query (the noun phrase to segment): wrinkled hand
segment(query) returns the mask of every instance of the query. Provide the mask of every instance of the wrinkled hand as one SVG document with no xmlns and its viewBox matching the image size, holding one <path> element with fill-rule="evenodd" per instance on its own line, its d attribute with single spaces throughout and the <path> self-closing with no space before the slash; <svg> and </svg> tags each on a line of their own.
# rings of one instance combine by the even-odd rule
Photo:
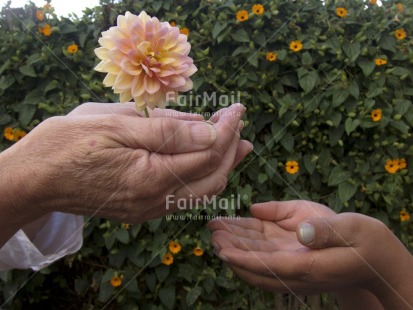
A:
<svg viewBox="0 0 413 310">
<path fill-rule="evenodd" d="M 336 291 L 359 288 L 375 292 L 397 289 L 406 269 L 411 267 L 411 256 L 400 242 L 386 226 L 377 220 L 363 215 L 348 213 L 336 215 L 333 211 L 322 205 L 307 201 L 290 201 L 286 202 L 271 202 L 253 205 L 251 211 L 254 218 L 212 220 L 208 226 L 213 230 L 212 241 L 218 256 L 223 260 L 243 279 L 253 285 L 272 291 L 293 293 L 316 294 L 328 291 Z"/>
<path fill-rule="evenodd" d="M 43 215 L 55 211 L 86 215 L 96 215 L 130 223 L 138 223 L 167 214 L 176 210 L 175 204 L 165 208 L 165 199 L 167 195 L 175 195 L 175 201 L 213 195 L 225 190 L 227 173 L 251 150 L 251 144 L 245 141 L 240 141 L 239 134 L 242 124 L 240 120 L 245 110 L 239 103 L 221 111 L 212 125 L 203 121 L 201 116 L 187 114 L 169 110 L 162 111 L 158 110 L 152 111 L 150 120 L 137 115 L 131 105 L 109 104 L 96 104 L 90 103 L 79 107 L 67 116 L 50 118 L 39 125 L 18 143 L 4 152 L 3 157 L 19 165 L 19 169 L 15 171 L 18 186 L 24 185 L 25 190 L 20 199 L 21 205 L 30 202 L 31 210 L 35 209 Z M 29 212 L 30 217 L 40 217 Z"/>
</svg>

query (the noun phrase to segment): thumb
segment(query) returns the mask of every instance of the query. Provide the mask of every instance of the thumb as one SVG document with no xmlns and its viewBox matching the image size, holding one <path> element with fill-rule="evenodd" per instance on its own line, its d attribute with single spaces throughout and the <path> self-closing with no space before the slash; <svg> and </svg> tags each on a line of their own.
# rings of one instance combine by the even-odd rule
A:
<svg viewBox="0 0 413 310">
<path fill-rule="evenodd" d="M 213 126 L 207 122 L 199 121 L 187 121 L 166 117 L 156 117 L 149 119 L 145 119 L 139 118 L 137 122 L 135 118 L 128 118 L 129 122 L 124 124 L 129 128 L 130 138 L 126 140 L 131 148 L 143 148 L 157 153 L 172 154 L 194 152 L 204 150 L 211 146 L 215 142 L 217 135 Z"/>
<path fill-rule="evenodd" d="M 300 243 L 310 248 L 317 249 L 332 247 L 353 247 L 355 242 L 355 237 L 360 230 L 359 219 L 350 214 L 340 214 L 330 217 L 309 219 L 299 224 L 296 231 L 297 237 Z"/>
</svg>

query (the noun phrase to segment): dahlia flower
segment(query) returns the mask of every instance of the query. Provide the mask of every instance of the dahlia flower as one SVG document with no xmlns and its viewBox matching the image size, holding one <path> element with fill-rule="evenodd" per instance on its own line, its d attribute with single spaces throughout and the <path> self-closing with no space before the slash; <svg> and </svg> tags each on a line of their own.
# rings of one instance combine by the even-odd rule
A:
<svg viewBox="0 0 413 310">
<path fill-rule="evenodd" d="M 188 91 L 194 87 L 189 77 L 197 71 L 192 59 L 188 56 L 191 47 L 187 40 L 187 36 L 180 33 L 179 28 L 173 27 L 167 22 L 161 22 L 155 17 L 150 18 L 144 10 L 137 16 L 127 12 L 117 17 L 117 26 L 111 27 L 108 31 L 102 32 L 102 36 L 99 40 L 100 47 L 95 49 L 95 53 L 101 61 L 94 69 L 100 72 L 108 73 L 103 81 L 104 85 L 113 89 L 115 94 L 120 94 L 120 102 L 127 102 L 134 99 L 137 111 L 141 111 L 148 107 L 153 109 L 157 106 L 163 108 L 167 100 L 176 100 L 178 91 Z"/>
</svg>

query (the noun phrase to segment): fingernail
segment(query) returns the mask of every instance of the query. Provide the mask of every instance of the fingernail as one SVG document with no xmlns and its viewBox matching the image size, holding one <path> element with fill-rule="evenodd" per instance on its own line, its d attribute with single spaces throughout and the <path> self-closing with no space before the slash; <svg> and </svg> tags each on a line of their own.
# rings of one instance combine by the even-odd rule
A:
<svg viewBox="0 0 413 310">
<path fill-rule="evenodd" d="M 244 121 L 240 120 L 239 122 L 238 129 L 241 131 L 244 127 Z"/>
<path fill-rule="evenodd" d="M 214 248 L 214 252 L 219 253 L 220 247 L 216 242 L 213 242 L 211 243 Z"/>
<path fill-rule="evenodd" d="M 308 223 L 301 223 L 298 230 L 299 236 L 303 244 L 307 244 L 311 243 L 314 239 L 315 235 L 315 231 L 313 225 L 312 225 Z"/>
<path fill-rule="evenodd" d="M 250 148 L 249 152 L 251 152 L 254 148 L 253 144 L 249 141 L 245 140 L 248 144 Z"/>
<path fill-rule="evenodd" d="M 246 109 L 246 107 L 240 103 L 236 103 L 231 106 L 238 107 L 242 107 L 244 112 Z"/>
<path fill-rule="evenodd" d="M 196 124 L 192 126 L 191 131 L 193 141 L 197 144 L 204 145 L 211 145 L 216 139 L 216 132 L 214 128 L 210 123 L 204 122 L 205 123 Z"/>
<path fill-rule="evenodd" d="M 218 256 L 222 261 L 226 262 L 230 261 L 229 260 L 226 256 L 218 254 Z"/>
</svg>

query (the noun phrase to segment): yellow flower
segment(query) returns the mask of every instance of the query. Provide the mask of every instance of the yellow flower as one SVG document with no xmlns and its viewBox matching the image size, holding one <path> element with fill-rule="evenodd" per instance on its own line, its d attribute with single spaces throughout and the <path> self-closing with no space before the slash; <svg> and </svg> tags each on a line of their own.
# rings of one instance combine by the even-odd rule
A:
<svg viewBox="0 0 413 310">
<path fill-rule="evenodd" d="M 410 219 L 410 215 L 405 211 L 404 210 L 400 211 L 400 219 L 402 222 L 407 221 Z"/>
<path fill-rule="evenodd" d="M 277 58 L 277 54 L 273 52 L 267 52 L 266 55 L 266 59 L 271 62 L 275 61 Z"/>
<path fill-rule="evenodd" d="M 374 109 L 371 113 L 371 117 L 374 122 L 377 122 L 381 120 L 382 116 L 382 110 L 380 109 Z"/>
<path fill-rule="evenodd" d="M 396 30 L 394 36 L 395 34 L 396 39 L 401 40 L 405 39 L 407 35 L 404 29 L 403 28 L 399 28 L 401 29 Z"/>
<path fill-rule="evenodd" d="M 248 12 L 245 10 L 242 10 L 238 11 L 236 15 L 236 19 L 241 22 L 243 22 L 247 20 L 248 20 Z"/>
<path fill-rule="evenodd" d="M 115 94 L 120 94 L 120 102 L 127 102 L 133 99 L 137 111 L 141 111 L 148 107 L 153 109 L 157 106 L 163 108 L 166 102 L 177 100 L 178 93 L 192 89 L 193 83 L 189 77 L 197 71 L 192 58 L 188 56 L 191 47 L 187 40 L 187 36 L 179 33 L 178 27 L 171 27 L 168 22 L 161 22 L 155 17 L 150 17 L 143 10 L 138 17 L 128 12 L 124 15 L 119 15 L 117 19 L 117 26 L 111 27 L 108 31 L 102 32 L 102 36 L 99 40 L 101 47 L 95 49 L 95 54 L 102 60 L 94 69 L 100 72 L 108 73 L 103 81 L 104 85 L 113 89 Z"/>
<path fill-rule="evenodd" d="M 15 129 L 14 132 L 14 139 L 15 141 L 19 141 L 19 140 L 27 135 L 27 133 L 25 131 L 17 129 Z"/>
<path fill-rule="evenodd" d="M 40 26 L 39 27 L 39 32 L 40 32 L 45 36 L 50 36 L 52 32 L 51 27 L 49 24 L 45 24 L 45 26 L 44 27 Z"/>
<path fill-rule="evenodd" d="M 303 46 L 302 42 L 298 40 L 296 40 L 291 42 L 289 47 L 291 51 L 297 52 L 301 50 Z"/>
<path fill-rule="evenodd" d="M 14 139 L 14 135 L 13 128 L 9 127 L 8 127 L 4 129 L 4 135 L 5 139 L 10 140 L 8 141 L 13 141 Z"/>
<path fill-rule="evenodd" d="M 369 0 L 369 3 L 373 5 L 376 5 L 377 4 L 377 0 Z"/>
<path fill-rule="evenodd" d="M 121 277 L 117 276 L 113 276 L 110 280 L 111 285 L 114 287 L 118 287 L 122 284 L 122 280 Z"/>
<path fill-rule="evenodd" d="M 202 256 L 204 254 L 204 250 L 201 248 L 200 247 L 196 247 L 195 249 L 194 247 L 193 254 L 196 256 Z"/>
<path fill-rule="evenodd" d="M 262 15 L 264 13 L 264 9 L 263 5 L 259 4 L 255 4 L 254 6 L 253 4 L 252 10 L 255 15 Z"/>
<path fill-rule="evenodd" d="M 182 248 L 180 244 L 176 242 L 172 241 L 169 244 L 169 251 L 173 253 L 174 254 L 176 254 L 180 252 Z"/>
<path fill-rule="evenodd" d="M 37 10 L 36 12 L 36 16 L 39 21 L 43 21 L 44 20 L 44 16 L 42 11 L 41 10 Z"/>
<path fill-rule="evenodd" d="M 173 258 L 172 254 L 168 252 L 169 253 L 166 253 L 162 261 L 163 264 L 167 265 L 171 265 L 173 262 Z"/>
<path fill-rule="evenodd" d="M 380 58 L 376 58 L 375 61 L 376 66 L 381 66 L 387 64 L 387 60 L 385 59 Z"/>
<path fill-rule="evenodd" d="M 399 161 L 399 169 L 401 170 L 406 168 L 407 167 L 407 163 L 405 158 L 401 158 Z"/>
<path fill-rule="evenodd" d="M 404 11 L 404 5 L 401 3 L 397 3 L 396 6 L 397 9 L 400 13 Z"/>
<path fill-rule="evenodd" d="M 287 173 L 292 174 L 296 174 L 299 170 L 299 165 L 297 161 L 287 161 L 285 165 L 285 169 Z"/>
<path fill-rule="evenodd" d="M 346 17 L 347 13 L 348 15 L 348 10 L 344 9 L 346 8 L 338 7 L 340 8 L 336 8 L 336 12 L 337 16 L 341 17 L 342 18 Z"/>
<path fill-rule="evenodd" d="M 121 225 L 123 226 L 125 230 L 128 230 L 130 228 L 130 224 L 125 223 Z"/>
<path fill-rule="evenodd" d="M 170 21 L 169 23 L 171 27 L 175 27 L 176 26 L 176 22 L 174 21 Z"/>
<path fill-rule="evenodd" d="M 77 53 L 78 49 L 78 45 L 74 44 L 72 44 L 68 46 L 66 50 L 67 50 L 68 53 L 73 54 Z"/>
<path fill-rule="evenodd" d="M 393 174 L 397 172 L 399 168 L 399 164 L 398 160 L 387 159 L 385 166 L 385 169 L 388 173 Z"/>
<path fill-rule="evenodd" d="M 180 31 L 180 33 L 185 35 L 188 36 L 189 34 L 189 29 L 187 28 L 181 28 Z"/>
</svg>

